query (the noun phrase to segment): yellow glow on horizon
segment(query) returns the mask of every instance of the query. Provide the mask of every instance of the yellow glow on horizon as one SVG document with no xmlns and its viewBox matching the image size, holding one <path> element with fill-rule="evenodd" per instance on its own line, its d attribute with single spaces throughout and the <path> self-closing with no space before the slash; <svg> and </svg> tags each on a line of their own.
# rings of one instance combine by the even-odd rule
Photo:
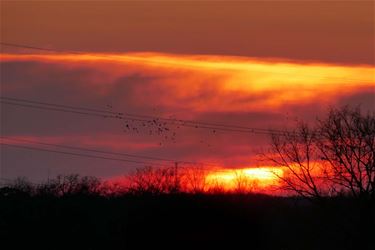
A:
<svg viewBox="0 0 375 250">
<path fill-rule="evenodd" d="M 283 176 L 283 169 L 275 167 L 259 167 L 257 168 L 231 169 L 227 169 L 218 171 L 212 171 L 207 174 L 206 179 L 208 186 L 213 186 L 218 185 L 222 187 L 227 190 L 231 190 L 236 189 L 240 184 L 244 189 L 251 188 L 249 189 L 265 188 L 269 187 L 278 183 L 278 176 Z"/>
</svg>

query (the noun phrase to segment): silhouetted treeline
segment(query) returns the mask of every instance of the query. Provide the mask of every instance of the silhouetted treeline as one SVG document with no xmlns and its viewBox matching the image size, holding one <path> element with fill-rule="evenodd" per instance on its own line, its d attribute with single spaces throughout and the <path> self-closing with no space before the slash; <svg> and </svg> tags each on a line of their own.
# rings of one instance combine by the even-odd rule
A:
<svg viewBox="0 0 375 250">
<path fill-rule="evenodd" d="M 23 180 L 19 180 L 0 189 L 0 239 L 1 249 L 213 249 L 217 248 L 240 249 L 373 249 L 373 238 L 375 234 L 375 228 L 373 204 L 361 203 L 349 196 L 341 196 L 326 198 L 321 202 L 315 203 L 300 197 L 277 197 L 248 193 L 188 193 L 178 192 L 174 189 L 163 192 L 140 192 L 140 189 L 122 191 L 120 186 L 108 186 L 104 188 L 102 183 L 93 177 L 73 176 L 60 176 L 42 185 L 32 185 Z"/>
</svg>

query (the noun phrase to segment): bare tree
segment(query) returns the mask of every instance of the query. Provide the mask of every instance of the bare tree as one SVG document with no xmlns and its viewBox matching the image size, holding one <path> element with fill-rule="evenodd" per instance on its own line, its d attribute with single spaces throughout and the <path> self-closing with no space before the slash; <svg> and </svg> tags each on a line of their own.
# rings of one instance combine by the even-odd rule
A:
<svg viewBox="0 0 375 250">
<path fill-rule="evenodd" d="M 129 176 L 129 191 L 133 193 L 140 194 L 156 194 L 171 193 L 175 193 L 179 191 L 179 186 L 176 185 L 176 183 L 179 183 L 179 178 L 176 174 L 175 168 L 160 168 L 146 167 L 135 170 L 137 171 L 134 174 Z M 175 180 L 178 179 L 178 181 Z"/>
<path fill-rule="evenodd" d="M 234 180 L 234 186 L 235 184 L 234 191 L 237 193 L 244 194 L 242 193 L 247 193 L 251 191 L 252 191 L 250 186 L 251 184 L 251 182 L 248 176 L 246 176 L 244 172 L 242 170 L 238 170 L 234 172 L 234 176 L 235 175 L 233 182 Z"/>
<path fill-rule="evenodd" d="M 191 167 L 184 169 L 183 176 L 183 180 L 185 188 L 187 192 L 199 193 L 203 193 L 206 189 L 207 185 L 206 177 L 207 173 L 206 169 L 203 167 L 197 166 L 195 167 Z"/>
<path fill-rule="evenodd" d="M 272 135 L 269 151 L 262 154 L 263 158 L 284 169 L 283 174 L 274 173 L 280 179 L 283 188 L 307 198 L 321 198 L 328 195 L 335 195 L 342 191 L 349 192 L 355 197 L 365 197 L 374 199 L 375 183 L 375 118 L 374 113 L 362 114 L 359 108 L 355 109 L 346 107 L 339 109 L 332 109 L 324 120 L 318 120 L 313 128 L 301 122 L 295 130 L 282 132 Z"/>
<path fill-rule="evenodd" d="M 323 196 L 323 191 L 318 184 L 318 180 L 314 174 L 321 166 L 317 164 L 318 157 L 315 142 L 316 132 L 306 124 L 302 123 L 293 131 L 286 131 L 281 133 L 273 134 L 271 140 L 270 150 L 263 154 L 264 158 L 270 161 L 277 166 L 283 168 L 283 174 L 279 174 L 275 170 L 274 174 L 281 180 L 282 188 L 296 193 L 307 198 L 319 198 Z"/>
<path fill-rule="evenodd" d="M 346 107 L 339 110 L 332 109 L 329 114 L 327 119 L 323 120 L 319 120 L 319 125 L 318 127 L 320 136 L 317 141 L 317 145 L 322 158 L 329 166 L 329 170 L 325 173 L 327 178 L 333 184 L 349 191 L 353 196 L 358 197 L 375 198 L 375 115 L 370 113 L 363 115 L 359 108 L 353 109 Z"/>
</svg>

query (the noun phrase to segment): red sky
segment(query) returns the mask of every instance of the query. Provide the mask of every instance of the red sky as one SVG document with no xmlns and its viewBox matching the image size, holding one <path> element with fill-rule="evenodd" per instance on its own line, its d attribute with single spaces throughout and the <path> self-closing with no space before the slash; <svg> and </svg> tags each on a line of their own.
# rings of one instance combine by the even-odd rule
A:
<svg viewBox="0 0 375 250">
<path fill-rule="evenodd" d="M 324 114 L 329 106 L 361 104 L 365 109 L 374 109 L 374 57 L 373 2 L 261 2 L 90 2 L 1 2 L 1 41 L 62 50 L 87 51 L 85 55 L 42 52 L 1 46 L 1 95 L 40 101 L 103 109 L 110 105 L 117 111 L 182 119 L 193 119 L 252 127 L 280 129 L 293 126 L 295 118 L 311 121 Z M 209 130 L 190 128 L 176 129 L 176 142 L 143 132 L 139 133 L 123 132 L 124 123 L 114 120 L 2 105 L 1 135 L 41 141 L 183 160 L 202 160 L 230 168 L 256 166 L 255 152 L 267 145 L 268 136 L 222 132 L 214 133 Z M 2 147 L 2 175 L 8 178 L 21 174 L 35 180 L 45 179 L 49 175 L 72 172 L 103 177 L 117 176 L 132 170 L 135 166 L 120 163 Z"/>
</svg>

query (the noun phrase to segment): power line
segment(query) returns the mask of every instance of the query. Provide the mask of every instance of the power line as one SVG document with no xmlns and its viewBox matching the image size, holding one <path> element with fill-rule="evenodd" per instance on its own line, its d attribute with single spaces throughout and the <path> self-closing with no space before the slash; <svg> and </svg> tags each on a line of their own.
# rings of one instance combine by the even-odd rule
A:
<svg viewBox="0 0 375 250">
<path fill-rule="evenodd" d="M 34 144 L 46 146 L 50 146 L 62 148 L 69 149 L 84 151 L 96 153 L 124 156 L 136 158 L 149 159 L 155 160 L 158 158 L 147 157 L 137 156 L 128 154 L 118 153 L 106 151 L 91 149 L 80 147 L 68 146 L 55 144 L 40 142 L 35 141 L 31 140 L 27 140 L 23 139 L 12 138 L 1 136 L 0 137 L 1 138 L 7 140 L 30 143 L 30 144 Z M 161 165 L 163 164 L 156 163 L 156 165 Z"/>
<path fill-rule="evenodd" d="M 157 163 L 148 162 L 131 160 L 124 159 L 118 158 L 106 157 L 88 154 L 86 154 L 56 150 L 26 146 L 17 144 L 13 144 L 5 143 L 0 141 L 0 145 L 22 149 L 37 151 L 55 153 L 66 155 L 76 156 L 89 158 L 106 160 L 126 162 L 129 163 L 143 164 L 146 166 L 156 166 L 156 165 L 165 167 L 170 166 L 170 167 L 174 166 L 174 170 L 176 174 L 179 168 L 178 165 L 180 163 L 185 163 L 182 161 L 174 161 L 174 165 L 165 165 Z M 73 149 L 78 149 L 88 151 L 96 152 L 109 153 L 118 155 L 118 153 L 114 153 L 103 151 L 92 150 L 84 148 L 72 147 L 60 145 L 44 143 L 34 141 L 32 142 L 36 144 L 55 146 Z M 226 170 L 211 169 L 208 171 L 217 173 L 220 172 L 226 172 Z M 33 141 L 26 140 L 16 139 L 12 139 L 18 141 L 31 142 Z M 209 165 L 209 163 L 196 162 L 206 165 Z M 4 177 L 0 177 L 0 179 L 6 180 Z M 9 137 L 4 139 L 10 139 Z M 131 166 L 126 166 L 129 167 Z"/>
<path fill-rule="evenodd" d="M 67 53 L 80 55 L 89 53 L 89 52 L 73 50 L 67 50 L 51 48 L 47 48 L 38 46 L 34 46 L 23 44 L 7 42 L 4 42 L 0 41 L 0 45 L 8 46 L 10 47 L 23 48 L 27 49 L 45 51 L 49 52 L 62 53 Z M 374 81 L 368 81 L 359 79 L 345 78 L 323 76 L 322 76 L 321 75 L 320 79 L 336 80 L 340 80 L 348 82 L 357 82 L 370 83 L 374 83 Z M 265 73 L 279 74 L 286 75 L 293 75 L 296 79 L 296 75 L 292 73 L 284 72 L 275 72 L 267 71 L 255 70 L 251 70 L 253 71 Z M 117 59 L 117 56 L 99 54 L 101 55 L 94 55 L 95 57 L 102 58 L 110 58 Z M 316 77 L 315 75 L 311 75 L 312 77 Z M 162 62 L 158 62 L 161 63 L 162 65 Z M 170 64 L 172 63 L 167 63 Z"/>
<path fill-rule="evenodd" d="M 176 120 L 174 121 L 168 122 L 179 126 L 192 128 L 203 129 L 209 129 L 215 131 L 237 132 L 244 133 L 263 134 L 270 135 L 274 135 L 278 134 L 282 135 L 282 131 L 270 130 L 267 133 L 265 129 L 252 128 L 248 128 L 247 130 L 234 129 L 222 127 L 208 126 L 200 125 L 188 124 L 184 123 L 184 120 Z M 106 118 L 111 118 L 125 120 L 129 120 L 145 122 L 150 122 L 150 120 L 124 116 L 102 115 L 94 113 L 87 113 L 79 111 L 59 109 L 33 105 L 16 103 L 4 101 L 0 101 L 0 103 L 17 106 L 40 109 L 45 110 L 49 110 L 62 112 L 73 113 L 82 115 L 86 115 L 99 117 Z M 164 118 L 156 118 L 161 120 Z"/>
<path fill-rule="evenodd" d="M 112 155 L 116 155 L 129 157 L 136 158 L 152 160 L 169 162 L 170 163 L 174 163 L 179 162 L 177 163 L 196 164 L 202 164 L 206 165 L 213 164 L 211 163 L 196 162 L 188 161 L 184 161 L 169 159 L 156 157 L 144 156 L 132 154 L 116 152 L 113 152 L 102 150 L 93 149 L 81 147 L 69 146 L 56 144 L 41 142 L 33 140 L 22 139 L 16 138 L 12 138 L 4 136 L 0 136 L 0 138 L 4 138 L 3 139 L 16 141 L 29 143 L 34 144 L 64 148 L 69 149 L 78 150 L 97 153 L 107 154 Z M 163 164 L 156 163 L 156 165 L 161 165 Z"/>
<path fill-rule="evenodd" d="M 233 132 L 249 133 L 262 134 L 281 134 L 285 132 L 281 130 L 269 129 L 264 129 L 258 128 L 233 125 L 191 120 L 177 119 L 167 118 L 155 116 L 141 115 L 117 112 L 108 111 L 90 108 L 85 108 L 73 106 L 28 100 L 24 99 L 20 99 L 11 97 L 0 97 L 0 102 L 5 104 L 40 109 L 44 109 L 48 110 L 72 113 L 101 117 L 106 118 L 112 118 L 124 120 L 131 120 L 144 122 L 157 121 L 162 121 L 167 123 L 185 127 L 206 129 L 210 129 L 214 131 L 218 130 L 222 131 Z"/>
<path fill-rule="evenodd" d="M 113 112 L 108 110 L 104 110 L 98 109 L 88 108 L 73 106 L 58 104 L 43 102 L 25 99 L 9 97 L 0 96 L 0 99 L 3 99 L 11 101 L 19 102 L 23 102 L 41 105 L 45 105 L 52 106 L 60 108 L 77 109 L 84 111 L 95 112 L 102 113 L 106 113 L 116 115 L 120 115 L 123 113 Z"/>
<path fill-rule="evenodd" d="M 110 115 L 91 113 L 84 112 L 71 110 L 62 109 L 58 108 L 54 108 L 39 106 L 27 104 L 17 103 L 5 101 L 0 101 L 0 103 L 6 104 L 8 105 L 12 105 L 30 108 L 33 108 L 47 110 L 63 112 L 72 113 L 83 115 L 96 116 L 96 117 L 109 118 L 117 118 L 117 117 Z"/>
<path fill-rule="evenodd" d="M 81 52 L 75 51 L 64 50 L 54 49 L 40 47 L 27 45 L 23 44 L 10 43 L 6 42 L 0 42 L 1 45 L 12 47 L 21 48 L 36 50 L 46 51 L 51 52 L 70 53 L 77 54 L 82 54 Z"/>
<path fill-rule="evenodd" d="M 141 164 L 150 165 L 162 165 L 160 164 L 155 164 L 150 162 L 146 162 L 140 161 L 131 160 L 116 158 L 100 156 L 86 154 L 70 152 L 57 150 L 46 149 L 19 145 L 6 143 L 0 142 L 0 146 L 1 145 L 12 147 L 25 149 L 32 150 L 48 152 L 57 153 L 68 155 L 78 156 L 90 158 L 108 160 L 119 161 L 124 162 Z"/>
<path fill-rule="evenodd" d="M 9 97 L 0 97 L 0 99 L 11 100 L 11 101 L 20 102 L 24 102 L 43 105 L 59 107 L 73 109 L 77 109 L 85 111 L 89 111 L 101 113 L 106 113 L 116 115 L 116 119 L 119 116 L 127 116 L 152 119 L 155 120 L 155 119 L 163 121 L 173 122 L 177 122 L 187 124 L 201 124 L 211 126 L 217 126 L 221 127 L 234 128 L 252 130 L 269 131 L 269 130 L 258 128 L 253 128 L 234 125 L 230 125 L 215 123 L 211 123 L 202 121 L 188 120 L 179 119 L 165 118 L 156 116 L 142 115 L 126 113 L 119 112 L 115 112 L 104 110 L 89 108 L 85 108 L 74 106 L 63 105 L 59 104 L 55 104 L 43 102 L 29 100 Z M 282 132 L 275 130 L 271 130 L 277 132 Z M 140 120 L 143 121 L 145 120 Z"/>
</svg>

